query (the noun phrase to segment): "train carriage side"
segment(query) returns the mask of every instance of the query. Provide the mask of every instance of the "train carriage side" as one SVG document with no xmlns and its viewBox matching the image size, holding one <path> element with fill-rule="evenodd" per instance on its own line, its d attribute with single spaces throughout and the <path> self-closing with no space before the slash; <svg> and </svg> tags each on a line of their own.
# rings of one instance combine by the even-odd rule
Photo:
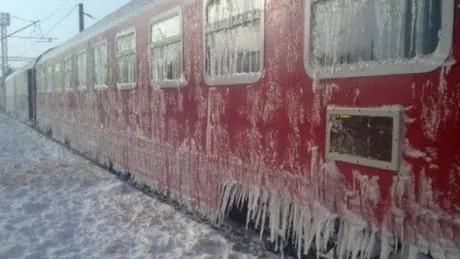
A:
<svg viewBox="0 0 460 259">
<path fill-rule="evenodd" d="M 6 78 L 5 83 L 5 113 L 11 116 L 14 112 L 15 113 L 16 108 L 15 101 L 16 101 L 15 94 L 16 76 L 15 78 L 14 74 Z"/>
<path fill-rule="evenodd" d="M 316 248 L 326 253 L 328 237 L 334 236 L 337 244 L 332 252 L 341 258 L 350 253 L 371 257 L 375 245 L 384 259 L 391 253 L 428 254 L 435 258 L 460 258 L 459 199 L 460 170 L 459 127 L 453 127 L 460 117 L 459 49 L 460 10 L 458 1 L 410 0 L 404 1 L 332 0 L 322 1 L 294 0 L 216 1 L 174 1 L 134 1 L 43 57 L 37 65 L 37 123 L 40 129 L 92 158 L 119 171 L 131 173 L 135 178 L 211 218 L 223 218 L 235 203 L 247 205 L 247 216 L 260 228 L 268 228 L 271 241 L 294 240 L 302 253 L 314 240 Z M 46 78 L 60 83 L 47 85 Z M 402 252 L 398 242 L 408 244 Z M 336 223 L 339 218 L 341 228 L 336 232 Z"/>
<path fill-rule="evenodd" d="M 21 121 L 29 124 L 33 124 L 33 117 L 32 119 L 33 111 L 33 98 L 32 100 L 33 92 L 33 88 L 34 76 L 29 75 L 33 70 L 33 64 L 29 63 L 13 72 L 13 73 L 6 78 L 6 107 L 5 112 L 10 115 Z"/>
<path fill-rule="evenodd" d="M 380 240 L 382 259 L 391 252 L 425 253 L 437 258 L 457 258 L 459 254 L 459 169 L 458 128 L 449 126 L 460 119 L 459 108 L 460 79 L 457 71 L 459 20 L 458 1 L 297 1 L 253 1 L 247 5 L 230 5 L 224 1 L 203 1 L 202 35 L 194 34 L 195 41 L 202 41 L 202 72 L 208 91 L 206 98 L 207 111 L 205 155 L 210 172 L 219 172 L 215 185 L 220 186 L 223 182 L 221 206 L 243 199 L 249 201 L 249 216 L 256 222 L 263 222 L 264 214 L 269 216 L 271 237 L 287 238 L 287 233 L 292 233 L 303 241 L 312 242 L 314 235 L 321 248 L 325 248 L 324 237 L 330 236 L 338 216 L 342 221 L 342 232 L 337 232 L 339 242 L 335 252 L 340 257 L 359 250 L 370 257 L 370 245 Z M 406 251 L 400 251 L 398 242 L 408 245 Z M 313 236 L 304 230 L 307 226 L 315 229 Z M 192 87 L 199 88 L 199 82 Z"/>
</svg>

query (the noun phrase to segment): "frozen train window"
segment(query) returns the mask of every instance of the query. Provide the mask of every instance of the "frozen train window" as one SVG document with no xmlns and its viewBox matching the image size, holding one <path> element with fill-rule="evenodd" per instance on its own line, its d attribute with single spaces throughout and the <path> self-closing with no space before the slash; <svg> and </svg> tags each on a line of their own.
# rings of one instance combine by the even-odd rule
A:
<svg viewBox="0 0 460 259">
<path fill-rule="evenodd" d="M 119 33 L 116 38 L 116 49 L 117 71 L 117 87 L 120 89 L 127 89 L 136 87 L 137 75 L 137 63 L 136 40 L 136 33 L 134 28 L 124 31 Z"/>
<path fill-rule="evenodd" d="M 44 91 L 43 88 L 43 78 L 42 74 L 41 69 L 38 68 L 37 71 L 36 76 L 37 86 L 37 90 L 38 92 L 42 92 Z"/>
<path fill-rule="evenodd" d="M 42 73 L 43 79 L 42 77 L 43 86 L 43 90 L 44 92 L 48 92 L 48 81 L 46 69 L 46 67 L 45 65 L 42 69 Z"/>
<path fill-rule="evenodd" d="M 257 81 L 261 76 L 263 65 L 264 35 L 264 20 L 265 0 L 244 0 L 226 1 L 206 0 L 205 5 L 204 32 L 205 76 L 206 81 L 210 84 L 241 83 L 251 83 Z"/>
<path fill-rule="evenodd" d="M 40 79 L 41 84 L 41 88 L 42 92 L 46 92 L 47 91 L 46 88 L 46 79 L 45 74 L 46 76 L 45 69 L 43 68 L 40 69 L 40 73 L 41 81 Z"/>
<path fill-rule="evenodd" d="M 67 91 L 71 89 L 72 77 L 72 60 L 71 56 L 69 57 L 67 57 L 64 62 L 64 89 Z"/>
<path fill-rule="evenodd" d="M 51 65 L 48 65 L 47 68 L 46 73 L 47 83 L 46 81 L 47 85 L 47 92 L 52 92 L 53 90 L 53 70 Z"/>
<path fill-rule="evenodd" d="M 61 64 L 60 62 L 56 62 L 54 68 L 53 82 L 54 90 L 57 92 L 61 92 L 62 90 L 62 79 L 61 68 Z"/>
<path fill-rule="evenodd" d="M 107 42 L 103 42 L 98 44 L 94 47 L 94 85 L 95 89 L 102 89 L 107 87 L 107 72 L 108 68 L 107 65 L 108 61 L 107 50 Z"/>
<path fill-rule="evenodd" d="M 151 82 L 152 86 L 176 86 L 180 84 L 183 79 L 182 74 L 182 20 L 180 7 L 153 18 L 150 29 L 150 56 Z"/>
<path fill-rule="evenodd" d="M 453 0 L 440 1 L 436 0 L 390 0 L 386 1 L 370 0 L 315 0 L 306 2 L 307 16 L 311 18 L 306 20 L 307 42 L 305 52 L 306 68 L 311 76 L 317 75 L 327 77 L 355 76 L 425 72 L 435 69 L 447 58 L 452 42 L 453 10 Z"/>
<path fill-rule="evenodd" d="M 43 92 L 48 92 L 48 85 L 47 74 L 47 70 L 46 65 L 43 65 L 42 69 L 41 67 L 42 85 Z"/>
<path fill-rule="evenodd" d="M 86 86 L 87 82 L 87 56 L 86 52 L 82 52 L 77 55 L 77 89 L 81 91 L 85 90 L 88 88 Z"/>
</svg>

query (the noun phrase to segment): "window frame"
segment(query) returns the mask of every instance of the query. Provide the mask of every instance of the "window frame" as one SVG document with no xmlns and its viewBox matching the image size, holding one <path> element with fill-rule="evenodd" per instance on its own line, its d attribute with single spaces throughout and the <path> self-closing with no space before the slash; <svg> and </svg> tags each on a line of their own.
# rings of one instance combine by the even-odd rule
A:
<svg viewBox="0 0 460 259">
<path fill-rule="evenodd" d="M 137 31 L 134 25 L 130 27 L 117 33 L 115 39 L 115 61 L 116 67 L 115 65 L 116 71 L 116 85 L 117 89 L 122 90 L 128 90 L 135 89 L 137 85 L 139 77 L 138 54 L 137 47 L 138 49 L 137 40 Z M 122 37 L 130 35 L 131 34 L 135 35 L 134 36 L 135 42 L 134 54 L 136 59 L 135 65 L 136 63 L 136 77 L 134 82 L 122 83 L 119 82 L 118 65 L 118 57 L 119 59 L 118 50 L 118 39 Z"/>
<path fill-rule="evenodd" d="M 72 87 L 73 85 L 73 55 L 69 55 L 64 58 L 64 64 L 63 73 L 64 73 L 63 77 L 64 83 L 63 81 L 64 86 L 63 91 L 66 92 L 70 91 L 74 88 Z M 69 85 L 67 85 L 66 78 L 66 74 L 69 73 L 70 73 L 70 78 Z M 70 69 L 69 72 L 66 68 L 66 64 L 69 59 L 70 63 Z"/>
<path fill-rule="evenodd" d="M 41 67 L 39 64 L 36 69 L 35 76 L 36 74 L 36 84 L 37 92 L 42 93 L 44 92 L 43 81 Z"/>
<path fill-rule="evenodd" d="M 47 70 L 45 62 L 41 68 L 42 82 L 43 85 L 42 86 L 43 93 L 47 93 L 48 92 L 47 81 L 47 75 L 46 70 Z"/>
<path fill-rule="evenodd" d="M 47 85 L 47 92 L 49 93 L 53 93 L 54 85 L 54 79 L 53 81 L 54 73 L 54 67 L 52 63 L 51 62 L 47 63 L 47 64 L 45 68 L 46 70 Z"/>
<path fill-rule="evenodd" d="M 75 68 L 76 74 L 76 89 L 80 92 L 82 92 L 88 89 L 88 54 L 86 50 L 82 50 L 78 52 L 77 52 L 75 56 L 76 70 Z M 85 55 L 86 63 L 85 61 L 86 65 L 84 68 L 85 72 L 85 85 L 79 85 L 79 74 L 80 76 L 79 69 L 79 58 L 81 55 Z"/>
<path fill-rule="evenodd" d="M 61 60 L 57 60 L 54 64 L 53 75 L 53 90 L 57 91 L 55 92 L 57 93 L 61 93 L 63 89 L 62 86 L 62 78 L 63 80 L 62 73 L 62 62 Z M 58 76 L 59 82 L 55 82 L 56 80 L 56 73 L 57 73 L 60 75 Z M 59 68 L 59 71 L 56 71 L 56 68 Z M 57 85 L 58 84 L 60 85 Z"/>
<path fill-rule="evenodd" d="M 442 15 L 441 24 L 441 31 L 438 45 L 434 53 L 424 57 L 409 58 L 405 59 L 390 60 L 383 62 L 364 62 L 334 66 L 325 66 L 316 70 L 310 61 L 310 57 L 311 39 L 310 41 L 311 30 L 312 8 L 313 4 L 324 0 L 304 0 L 305 7 L 304 12 L 305 17 L 304 26 L 304 68 L 308 76 L 313 79 L 323 79 L 342 78 L 357 77 L 376 76 L 389 75 L 412 74 L 424 73 L 433 71 L 442 66 L 450 56 L 453 39 L 454 13 L 455 6 L 453 0 L 443 0 L 441 4 L 441 11 Z M 329 1 L 337 1 L 335 0 L 326 0 Z"/>
<path fill-rule="evenodd" d="M 92 65 L 93 81 L 94 89 L 97 90 L 101 90 L 106 89 L 108 88 L 109 80 L 109 48 L 108 41 L 105 39 L 100 41 L 93 45 L 92 51 L 92 55 L 93 67 Z M 96 65 L 95 54 L 96 48 L 100 47 L 105 45 L 106 54 L 105 73 L 105 84 L 96 84 Z"/>
<path fill-rule="evenodd" d="M 149 71 L 149 83 L 152 88 L 159 88 L 180 87 L 186 85 L 184 66 L 184 19 L 182 9 L 180 6 L 178 6 L 153 17 L 152 17 L 149 23 L 149 29 L 148 49 Z M 180 19 L 180 36 L 179 34 L 180 42 L 180 78 L 177 80 L 162 80 L 154 81 L 153 79 L 152 70 L 153 62 L 151 58 L 152 48 L 166 45 L 170 44 L 172 40 L 168 39 L 164 40 L 159 43 L 154 44 L 151 42 L 152 38 L 152 26 L 176 16 L 179 15 Z"/>
<path fill-rule="evenodd" d="M 266 17 L 266 0 L 256 0 L 261 2 L 261 9 L 262 13 L 260 17 L 260 29 L 262 36 L 259 48 L 260 50 L 259 65 L 260 63 L 260 72 L 252 74 L 250 72 L 249 74 L 231 75 L 215 77 L 207 75 L 206 66 L 206 40 L 207 36 L 206 27 L 206 5 L 210 0 L 203 0 L 202 23 L 202 68 L 204 81 L 207 85 L 212 86 L 244 85 L 253 84 L 259 81 L 262 77 L 264 73 L 265 67 L 265 49 L 266 27 L 265 23 Z"/>
</svg>

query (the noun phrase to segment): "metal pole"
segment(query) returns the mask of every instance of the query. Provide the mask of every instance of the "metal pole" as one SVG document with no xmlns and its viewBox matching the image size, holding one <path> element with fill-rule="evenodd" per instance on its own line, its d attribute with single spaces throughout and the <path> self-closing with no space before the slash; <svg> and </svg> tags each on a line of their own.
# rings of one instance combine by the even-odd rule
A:
<svg viewBox="0 0 460 259">
<path fill-rule="evenodd" d="M 1 43 L 2 69 L 2 78 L 4 79 L 6 75 L 7 61 L 8 54 L 7 37 L 6 38 L 7 32 L 7 27 L 5 26 L 1 26 L 0 31 L 1 39 Z"/>
<path fill-rule="evenodd" d="M 1 69 L 2 73 L 0 85 L 1 87 L 1 92 L 2 98 L 1 102 L 2 110 L 6 110 L 6 86 L 5 84 L 6 76 L 7 70 L 6 72 L 7 66 L 7 51 L 8 53 L 7 46 L 7 40 L 6 36 L 7 32 L 6 26 L 0 24 L 1 49 L 1 53 L 2 57 L 1 58 Z"/>
<path fill-rule="evenodd" d="M 84 14 L 83 3 L 79 3 L 78 5 L 79 9 L 79 30 L 81 33 L 84 29 Z"/>
<path fill-rule="evenodd" d="M 5 83 L 7 71 L 8 63 L 7 65 L 8 59 L 7 60 L 8 54 L 8 49 L 7 28 L 10 24 L 10 14 L 8 13 L 0 13 L 0 30 L 1 52 L 1 69 L 2 73 L 0 85 L 1 103 L 1 107 L 0 108 L 5 109 L 6 103 L 6 88 Z"/>
</svg>

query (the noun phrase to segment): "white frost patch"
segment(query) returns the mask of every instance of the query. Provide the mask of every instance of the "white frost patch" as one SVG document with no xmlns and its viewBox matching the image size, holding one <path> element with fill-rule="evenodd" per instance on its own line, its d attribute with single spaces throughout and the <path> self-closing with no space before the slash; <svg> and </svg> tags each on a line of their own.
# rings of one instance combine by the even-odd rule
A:
<svg viewBox="0 0 460 259">
<path fill-rule="evenodd" d="M 324 110 L 332 99 L 334 92 L 339 92 L 339 85 L 333 83 L 329 84 L 322 84 L 317 76 L 317 72 L 315 72 L 315 76 L 312 84 L 313 100 L 311 111 L 311 119 L 312 127 L 318 126 L 321 121 L 321 110 Z M 359 94 L 359 90 L 356 94 L 356 99 Z"/>
<path fill-rule="evenodd" d="M 404 117 L 404 122 L 407 124 L 411 124 L 415 122 L 416 120 L 416 118 L 412 118 L 406 115 Z"/>
<path fill-rule="evenodd" d="M 441 66 L 446 68 L 446 74 L 450 73 L 452 66 L 454 66 L 456 63 L 456 61 L 454 57 L 452 56 L 450 56 L 448 60 L 446 60 L 444 64 Z"/>
<path fill-rule="evenodd" d="M 342 226 L 339 233 L 338 246 L 338 258 L 349 258 L 353 259 L 360 258 L 371 258 L 375 256 L 375 252 L 378 228 L 374 226 L 370 226 L 364 219 L 357 215 L 353 213 L 349 212 L 344 215 L 342 222 Z M 358 257 L 359 252 L 362 254 Z"/>
<path fill-rule="evenodd" d="M 359 193 L 359 197 L 361 197 L 361 199 L 365 199 L 373 205 L 377 205 L 381 200 L 380 189 L 378 181 L 379 181 L 379 177 L 378 176 L 374 176 L 370 177 L 366 175 L 362 175 L 359 171 L 355 170 L 353 170 L 353 179 L 354 177 L 353 186 L 353 190 L 356 191 L 356 188 L 358 184 L 360 187 Z"/>
<path fill-rule="evenodd" d="M 422 121 L 422 125 L 425 133 L 425 136 L 431 140 L 431 141 L 435 141 L 437 137 L 439 125 L 443 122 L 447 122 L 451 113 L 448 97 L 448 86 L 446 78 L 447 68 L 443 67 L 440 72 L 438 85 L 436 85 L 429 81 L 423 85 L 422 93 L 421 97 L 422 109 L 421 117 Z"/>
<path fill-rule="evenodd" d="M 354 92 L 355 94 L 355 95 L 353 99 L 353 104 L 356 105 L 357 105 L 357 100 L 359 96 L 360 92 L 359 88 L 357 88 L 357 90 L 356 88 Z"/>
<path fill-rule="evenodd" d="M 0 258 L 201 258 L 212 257 L 253 258 L 253 256 L 233 251 L 232 244 L 209 226 L 195 222 L 172 207 L 145 195 L 100 168 L 57 145 L 25 126 L 0 115 Z"/>
<path fill-rule="evenodd" d="M 421 158 L 425 158 L 427 155 L 426 153 L 412 147 L 409 142 L 408 139 L 405 139 L 404 154 L 408 157 L 414 158 L 417 159 Z"/>
</svg>

